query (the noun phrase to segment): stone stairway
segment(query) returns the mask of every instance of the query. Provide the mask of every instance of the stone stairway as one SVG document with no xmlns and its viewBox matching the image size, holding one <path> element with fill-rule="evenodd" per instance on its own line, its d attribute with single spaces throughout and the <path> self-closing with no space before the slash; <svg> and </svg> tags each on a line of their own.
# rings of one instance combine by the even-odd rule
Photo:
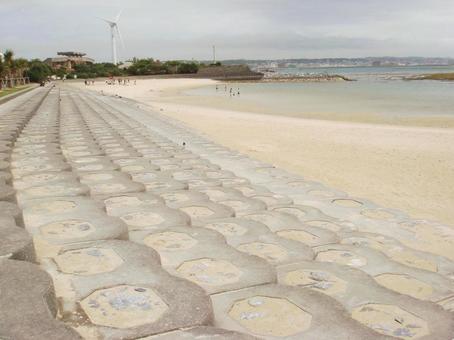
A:
<svg viewBox="0 0 454 340">
<path fill-rule="evenodd" d="M 454 232 L 450 227 L 427 221 L 415 221 L 398 211 L 386 209 L 252 159 L 214 143 L 177 122 L 155 112 L 151 113 L 135 102 L 61 86 L 35 90 L 0 107 L 0 339 L 342 339 L 454 339 Z"/>
</svg>

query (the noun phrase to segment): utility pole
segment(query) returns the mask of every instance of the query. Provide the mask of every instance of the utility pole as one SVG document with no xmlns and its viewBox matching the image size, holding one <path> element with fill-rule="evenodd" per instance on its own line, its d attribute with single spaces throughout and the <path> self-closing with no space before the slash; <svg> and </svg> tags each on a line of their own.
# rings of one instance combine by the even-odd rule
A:
<svg viewBox="0 0 454 340">
<path fill-rule="evenodd" d="M 216 64 L 216 47 L 217 46 L 213 45 L 213 64 Z"/>
</svg>

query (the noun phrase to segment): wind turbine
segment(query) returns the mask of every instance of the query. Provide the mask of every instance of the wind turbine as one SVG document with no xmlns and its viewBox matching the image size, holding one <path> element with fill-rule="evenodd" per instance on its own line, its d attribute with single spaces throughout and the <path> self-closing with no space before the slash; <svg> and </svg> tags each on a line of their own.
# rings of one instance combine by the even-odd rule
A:
<svg viewBox="0 0 454 340">
<path fill-rule="evenodd" d="M 120 31 L 118 27 L 118 23 L 122 12 L 122 9 L 117 15 L 114 20 L 110 20 L 102 18 L 98 18 L 104 21 L 110 26 L 111 32 L 111 38 L 112 56 L 112 60 L 113 64 L 118 65 L 117 52 L 116 36 L 118 36 L 123 47 L 124 47 L 124 45 L 122 37 Z"/>
</svg>

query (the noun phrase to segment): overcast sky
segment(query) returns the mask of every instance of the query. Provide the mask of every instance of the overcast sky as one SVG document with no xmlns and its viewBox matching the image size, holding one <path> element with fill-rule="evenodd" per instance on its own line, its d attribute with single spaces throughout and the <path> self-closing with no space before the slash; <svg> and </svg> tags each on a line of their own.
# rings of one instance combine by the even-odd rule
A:
<svg viewBox="0 0 454 340">
<path fill-rule="evenodd" d="M 10 47 L 20 56 L 28 58 L 44 58 L 55 55 L 57 51 L 68 50 L 82 51 L 99 61 L 109 61 L 111 57 L 109 29 L 108 25 L 95 17 L 113 18 L 123 8 L 119 25 L 126 47 L 120 49 L 120 58 L 124 60 L 133 56 L 163 59 L 211 59 L 211 45 L 216 44 L 219 59 L 256 58 L 270 59 L 275 58 L 353 57 L 378 56 L 454 56 L 454 0 L 221 0 L 0 0 L 0 51 Z"/>
</svg>

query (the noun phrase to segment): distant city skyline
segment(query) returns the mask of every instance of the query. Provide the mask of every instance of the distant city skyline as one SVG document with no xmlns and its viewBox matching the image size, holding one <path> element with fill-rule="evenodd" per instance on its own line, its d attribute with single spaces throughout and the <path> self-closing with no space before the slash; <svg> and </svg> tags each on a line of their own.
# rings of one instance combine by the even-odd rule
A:
<svg viewBox="0 0 454 340">
<path fill-rule="evenodd" d="M 399 56 L 454 57 L 454 2 L 450 0 L 403 0 L 399 1 L 329 0 L 310 1 L 306 0 L 187 0 L 183 1 L 171 0 L 91 0 L 66 1 L 62 0 L 0 0 L 0 50 L 13 49 L 18 57 L 42 59 L 56 55 L 57 51 L 68 50 L 80 51 L 99 61 L 111 61 L 111 53 L 108 25 L 95 17 L 113 18 L 121 8 L 123 13 L 119 24 L 125 44 L 125 49 L 120 48 L 119 56 L 121 60 L 137 57 L 153 57 L 157 59 L 185 59 L 210 60 L 212 56 L 212 45 L 216 45 L 218 59 L 270 59 Z"/>
</svg>

